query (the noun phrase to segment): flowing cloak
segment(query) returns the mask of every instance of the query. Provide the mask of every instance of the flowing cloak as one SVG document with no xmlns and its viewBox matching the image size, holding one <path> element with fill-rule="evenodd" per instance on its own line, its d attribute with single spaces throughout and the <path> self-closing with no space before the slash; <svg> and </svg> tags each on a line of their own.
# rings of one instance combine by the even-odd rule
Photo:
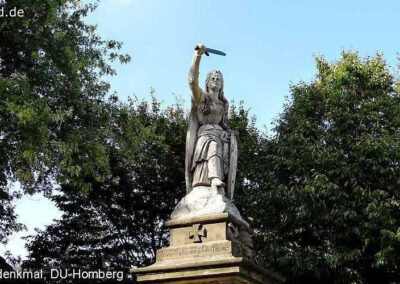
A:
<svg viewBox="0 0 400 284">
<path fill-rule="evenodd" d="M 196 106 L 194 102 L 192 102 L 192 106 L 189 118 L 189 124 L 187 133 L 186 137 L 185 160 L 185 169 L 186 191 L 187 195 L 192 189 L 193 176 L 193 172 L 191 171 L 191 167 L 194 153 L 194 149 L 196 145 L 197 132 L 199 127 L 199 124 L 196 113 Z"/>
</svg>

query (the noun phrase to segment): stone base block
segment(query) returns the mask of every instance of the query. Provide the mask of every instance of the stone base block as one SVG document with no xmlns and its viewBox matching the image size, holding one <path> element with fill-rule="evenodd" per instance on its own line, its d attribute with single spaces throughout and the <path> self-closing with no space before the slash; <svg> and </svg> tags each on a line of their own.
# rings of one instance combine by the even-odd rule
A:
<svg viewBox="0 0 400 284">
<path fill-rule="evenodd" d="M 193 263 L 190 265 L 181 263 L 181 265 L 177 263 L 173 266 L 167 267 L 170 269 L 157 270 L 153 270 L 157 267 L 153 267 L 148 270 L 136 271 L 138 282 L 150 283 L 223 283 L 246 283 L 250 284 L 271 283 L 278 283 L 271 278 L 271 277 L 247 264 L 240 258 L 233 258 L 229 259 L 221 259 L 217 261 L 208 261 L 204 260 L 193 265 Z"/>
<path fill-rule="evenodd" d="M 173 220 L 166 222 L 166 226 L 170 228 L 171 232 L 170 246 L 156 251 L 156 264 L 143 268 L 137 268 L 130 270 L 137 275 L 138 282 L 151 283 L 263 283 L 280 283 L 284 280 L 277 275 L 261 269 L 256 265 L 251 238 L 252 230 L 241 220 L 227 213 L 198 216 L 190 218 Z"/>
</svg>

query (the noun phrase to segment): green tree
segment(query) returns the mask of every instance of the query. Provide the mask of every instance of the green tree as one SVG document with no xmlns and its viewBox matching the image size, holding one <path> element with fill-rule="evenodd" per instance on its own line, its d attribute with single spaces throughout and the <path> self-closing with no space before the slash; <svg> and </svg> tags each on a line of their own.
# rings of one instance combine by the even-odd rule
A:
<svg viewBox="0 0 400 284">
<path fill-rule="evenodd" d="M 11 200 L 19 197 L 22 193 L 12 189 L 11 184 L 19 180 L 23 192 L 30 193 L 41 191 L 49 194 L 55 184 L 67 184 L 71 182 L 76 190 L 87 191 L 92 185 L 82 178 L 89 173 L 98 181 L 106 179 L 109 174 L 105 141 L 109 129 L 105 127 L 109 118 L 102 104 L 110 86 L 102 79 L 104 75 L 116 74 L 108 62 L 118 59 L 122 62 L 128 62 L 130 57 L 121 55 L 116 52 L 121 46 L 120 42 L 103 40 L 96 34 L 95 27 L 84 23 L 83 18 L 96 7 L 92 4 L 82 5 L 78 1 L 66 0 L 0 0 L 0 8 L 7 11 L 14 7 L 24 10 L 24 17 L 3 17 L 0 22 L 0 214 L 0 242 L 6 242 L 8 235 L 23 228 L 16 220 Z"/>
<path fill-rule="evenodd" d="M 107 109 L 111 118 L 110 125 L 111 130 L 107 145 L 108 161 L 111 175 L 103 181 L 98 181 L 91 175 L 86 175 L 85 180 L 93 185 L 85 194 L 76 190 L 71 184 L 62 184 L 62 194 L 52 197 L 58 208 L 64 212 L 62 218 L 31 238 L 28 244 L 30 255 L 24 266 L 31 268 L 60 268 L 115 269 L 128 271 L 132 266 L 147 266 L 154 260 L 156 249 L 167 245 L 168 233 L 164 225 L 174 207 L 185 193 L 184 170 L 184 156 L 186 129 L 186 117 L 181 105 L 171 106 L 164 110 L 160 109 L 160 104 L 153 98 L 152 105 L 145 102 L 113 103 L 109 104 Z"/>
<path fill-rule="evenodd" d="M 276 122 L 275 135 L 262 146 L 264 153 L 259 163 L 261 175 L 254 181 L 254 189 L 248 213 L 257 231 L 257 243 L 261 260 L 279 269 L 293 283 L 313 282 L 326 283 L 387 283 L 400 281 L 400 166 L 400 110 L 399 85 L 380 54 L 362 59 L 354 52 L 344 52 L 339 62 L 329 63 L 323 58 L 316 58 L 318 72 L 315 80 L 310 83 L 301 83 L 292 87 L 290 100 Z"/>
</svg>

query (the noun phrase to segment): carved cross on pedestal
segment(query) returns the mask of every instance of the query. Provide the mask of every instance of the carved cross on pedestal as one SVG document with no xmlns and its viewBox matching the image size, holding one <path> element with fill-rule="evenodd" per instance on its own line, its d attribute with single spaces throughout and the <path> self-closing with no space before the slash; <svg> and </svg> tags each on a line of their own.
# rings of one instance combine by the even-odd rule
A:
<svg viewBox="0 0 400 284">
<path fill-rule="evenodd" d="M 207 230 L 202 228 L 203 227 L 202 224 L 193 224 L 192 228 L 189 232 L 189 237 L 191 240 L 192 238 L 194 243 L 198 243 L 202 242 L 201 236 L 202 237 L 207 237 Z"/>
</svg>

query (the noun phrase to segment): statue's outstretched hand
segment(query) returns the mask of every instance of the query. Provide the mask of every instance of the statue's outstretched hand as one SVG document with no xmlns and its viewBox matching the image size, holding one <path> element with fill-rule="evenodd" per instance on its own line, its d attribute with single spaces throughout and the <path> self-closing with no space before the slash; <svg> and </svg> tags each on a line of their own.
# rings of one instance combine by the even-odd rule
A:
<svg viewBox="0 0 400 284">
<path fill-rule="evenodd" d="M 198 55 L 204 55 L 202 54 L 206 53 L 206 46 L 202 44 L 197 44 L 195 48 L 196 52 L 197 50 Z"/>
</svg>

